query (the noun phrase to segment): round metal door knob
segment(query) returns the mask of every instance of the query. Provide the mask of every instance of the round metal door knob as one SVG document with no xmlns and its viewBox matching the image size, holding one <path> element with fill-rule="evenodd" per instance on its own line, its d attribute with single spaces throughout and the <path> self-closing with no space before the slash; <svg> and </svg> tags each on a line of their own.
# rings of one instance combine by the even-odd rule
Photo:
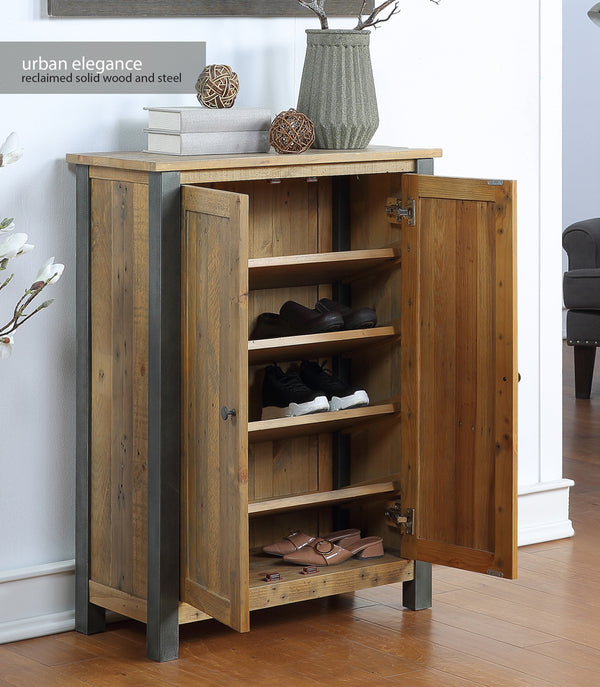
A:
<svg viewBox="0 0 600 687">
<path fill-rule="evenodd" d="M 235 408 L 229 410 L 226 406 L 222 406 L 224 407 L 221 407 L 221 415 L 222 419 L 226 421 L 231 415 L 232 417 L 236 416 L 236 412 Z"/>
</svg>

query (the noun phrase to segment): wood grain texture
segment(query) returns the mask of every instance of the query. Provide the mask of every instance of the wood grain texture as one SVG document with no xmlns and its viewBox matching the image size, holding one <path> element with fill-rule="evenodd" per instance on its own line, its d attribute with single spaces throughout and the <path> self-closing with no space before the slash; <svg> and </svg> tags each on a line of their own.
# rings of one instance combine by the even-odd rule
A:
<svg viewBox="0 0 600 687">
<path fill-rule="evenodd" d="M 247 446 L 247 349 L 234 343 L 247 340 L 248 196 L 216 190 L 185 186 L 182 190 L 182 257 L 187 278 L 183 285 L 182 377 L 194 382 L 184 384 L 182 403 L 183 412 L 182 503 L 184 528 L 182 554 L 182 600 L 242 632 L 249 629 L 248 601 Z M 235 410 L 234 416 L 224 422 L 220 412 L 223 405 Z"/>
<path fill-rule="evenodd" d="M 250 561 L 250 605 L 252 610 L 312 599 L 382 585 L 406 581 L 414 578 L 414 563 L 390 554 L 378 559 L 366 560 L 352 559 L 346 563 L 336 566 L 320 566 L 318 572 L 303 576 L 301 567 L 289 565 L 279 559 L 270 558 L 255 552 Z M 275 582 L 265 581 L 266 573 L 279 573 L 282 580 Z"/>
<path fill-rule="evenodd" d="M 81 153 L 67 155 L 66 159 L 70 163 L 112 168 L 145 171 L 182 171 L 182 183 L 215 182 L 233 180 L 272 179 L 294 177 L 311 177 L 318 173 L 325 176 L 333 172 L 337 175 L 358 171 L 365 173 L 400 171 L 414 171 L 414 159 L 442 157 L 441 149 L 419 148 L 398 148 L 383 146 L 371 146 L 364 150 L 348 151 L 310 150 L 300 155 L 294 156 L 271 153 L 261 154 L 183 156 L 159 155 L 134 151 L 129 152 Z M 263 176 L 261 169 L 266 171 L 267 176 Z"/>
<path fill-rule="evenodd" d="M 292 336 L 273 339 L 255 339 L 248 342 L 249 363 L 253 365 L 270 363 L 274 360 L 281 362 L 306 359 L 328 358 L 332 356 L 348 353 L 366 347 L 372 348 L 378 344 L 400 340 L 399 327 L 387 326 L 360 330 L 350 330 L 331 333 Z"/>
<path fill-rule="evenodd" d="M 330 253 L 323 253 L 281 256 L 262 258 L 250 258 L 249 263 L 250 289 L 262 289 L 285 285 L 291 286 L 329 283 L 339 280 L 347 281 L 353 278 L 359 278 L 361 273 L 372 270 L 377 267 L 389 266 L 399 259 L 398 251 L 390 248 L 360 251 L 341 251 Z"/>
<path fill-rule="evenodd" d="M 91 274 L 92 328 L 91 342 L 92 386 L 92 513 L 90 537 L 93 580 L 116 589 L 146 597 L 147 427 L 147 388 L 146 375 L 148 350 L 147 279 L 147 186 L 143 184 L 93 179 L 91 207 L 92 234 Z"/>
<path fill-rule="evenodd" d="M 403 225 L 403 378 L 406 382 L 402 397 L 403 418 L 407 418 L 403 435 L 405 504 L 417 508 L 417 536 L 406 538 L 404 555 L 438 563 L 448 558 L 450 564 L 482 571 L 496 570 L 511 578 L 516 574 L 516 490 L 516 311 L 513 183 L 498 185 L 475 181 L 408 175 L 402 197 L 416 200 L 417 215 L 416 226 Z"/>
</svg>

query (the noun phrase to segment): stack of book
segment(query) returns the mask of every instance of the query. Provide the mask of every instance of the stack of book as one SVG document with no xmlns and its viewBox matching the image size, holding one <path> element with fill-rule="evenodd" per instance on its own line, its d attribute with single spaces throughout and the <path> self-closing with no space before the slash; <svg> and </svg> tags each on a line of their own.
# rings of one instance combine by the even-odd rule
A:
<svg viewBox="0 0 600 687">
<path fill-rule="evenodd" d="M 162 153 L 180 155 L 222 154 L 267 152 L 269 148 L 269 131 L 271 123 L 271 112 L 266 108 L 235 107 L 224 109 L 216 109 L 194 106 L 187 107 L 147 107 L 148 115 L 148 127 L 144 130 L 148 137 L 147 151 L 153 153 Z"/>
</svg>

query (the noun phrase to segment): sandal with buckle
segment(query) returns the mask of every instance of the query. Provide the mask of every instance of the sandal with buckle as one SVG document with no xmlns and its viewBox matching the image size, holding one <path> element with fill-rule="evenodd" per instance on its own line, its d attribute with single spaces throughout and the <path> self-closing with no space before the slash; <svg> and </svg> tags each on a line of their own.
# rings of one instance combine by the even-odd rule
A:
<svg viewBox="0 0 600 687">
<path fill-rule="evenodd" d="M 384 553 L 382 538 L 378 536 L 373 536 L 357 539 L 341 540 L 339 545 L 321 538 L 298 550 L 283 556 L 285 562 L 297 565 L 306 565 L 327 566 L 336 565 L 354 557 L 362 560 L 382 557 Z"/>
<path fill-rule="evenodd" d="M 330 542 L 349 543 L 359 539 L 361 534 L 359 529 L 353 528 L 332 532 L 321 537 L 311 536 L 298 531 L 292 533 L 283 539 L 272 544 L 263 547 L 262 551 L 267 554 L 281 557 L 299 550 L 316 541 L 321 540 L 325 540 Z"/>
</svg>

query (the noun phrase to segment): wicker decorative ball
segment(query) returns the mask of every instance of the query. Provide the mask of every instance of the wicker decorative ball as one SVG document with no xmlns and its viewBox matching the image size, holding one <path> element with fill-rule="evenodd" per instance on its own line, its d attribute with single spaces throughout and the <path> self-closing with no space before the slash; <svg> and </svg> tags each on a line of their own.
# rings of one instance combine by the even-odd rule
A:
<svg viewBox="0 0 600 687">
<path fill-rule="evenodd" d="M 199 76 L 196 84 L 197 98 L 204 106 L 211 108 L 228 108 L 232 107 L 239 91 L 239 82 L 238 75 L 227 65 L 217 64 L 213 64 L 205 67 Z"/>
<path fill-rule="evenodd" d="M 270 128 L 269 141 L 271 146 L 279 153 L 302 153 L 309 149 L 314 142 L 315 138 L 314 124 L 306 115 L 293 109 L 288 110 L 280 113 L 274 118 Z"/>
</svg>

